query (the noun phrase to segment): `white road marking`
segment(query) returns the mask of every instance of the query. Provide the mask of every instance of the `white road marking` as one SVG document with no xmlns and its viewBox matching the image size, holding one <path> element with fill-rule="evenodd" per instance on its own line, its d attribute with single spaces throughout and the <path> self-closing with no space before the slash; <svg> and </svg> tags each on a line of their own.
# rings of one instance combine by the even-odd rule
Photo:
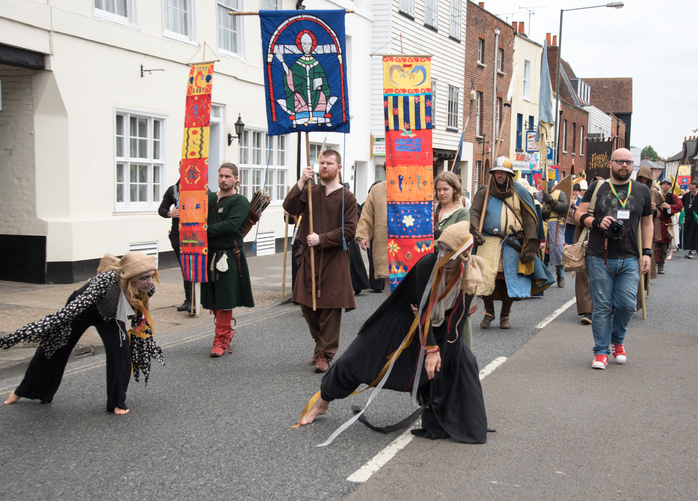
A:
<svg viewBox="0 0 698 501">
<path fill-rule="evenodd" d="M 359 469 L 347 478 L 347 481 L 359 483 L 365 482 L 376 472 L 397 454 L 401 450 L 411 442 L 414 437 L 411 433 L 411 429 L 417 427 L 417 425 L 413 425 Z M 480 381 L 491 373 L 505 361 L 507 357 L 498 357 L 480 371 L 479 375 Z"/>
<path fill-rule="evenodd" d="M 536 324 L 536 329 L 542 329 L 546 326 L 561 314 L 573 304 L 577 301 L 575 297 L 556 310 L 550 315 L 537 325 Z"/>
</svg>

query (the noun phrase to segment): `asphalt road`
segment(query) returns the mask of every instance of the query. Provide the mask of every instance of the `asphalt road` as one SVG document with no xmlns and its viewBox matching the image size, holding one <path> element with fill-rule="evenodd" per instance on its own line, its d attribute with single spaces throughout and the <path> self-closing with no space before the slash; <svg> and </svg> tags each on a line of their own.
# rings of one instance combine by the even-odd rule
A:
<svg viewBox="0 0 698 501">
<path fill-rule="evenodd" d="M 613 372 L 590 370 L 592 340 L 590 327 L 581 327 L 573 304 L 541 332 L 540 323 L 574 297 L 573 281 L 569 277 L 566 289 L 550 288 L 543 298 L 515 303 L 511 314 L 512 330 L 479 330 L 480 312 L 474 314 L 474 351 L 482 368 L 498 357 L 515 358 L 483 382 L 491 426 L 499 430 L 485 446 L 468 446 L 446 441 L 413 440 L 390 462 L 364 484 L 346 480 L 401 434 L 380 435 L 356 423 L 327 448 L 316 447 L 351 415 L 350 405 L 364 403 L 367 394 L 333 403 L 329 414 L 312 425 L 292 430 L 306 401 L 319 389 L 320 378 L 308 363 L 314 346 L 297 306 L 280 305 L 240 319 L 233 343 L 234 354 L 218 359 L 209 359 L 213 328 L 195 328 L 169 336 L 163 344 L 167 366 L 154 366 L 148 387 L 131 381 L 128 398 L 131 414 L 122 418 L 104 412 L 104 358 L 100 355 L 70 363 L 55 399 L 49 406 L 23 400 L 12 406 L 0 408 L 0 467 L 4 473 L 2 499 L 99 499 L 109 496 L 160 499 L 372 499 L 414 499 L 426 497 L 560 499 L 577 497 L 574 492 L 541 480 L 524 495 L 516 482 L 501 481 L 502 489 L 494 491 L 493 455 L 535 471 L 545 453 L 564 457 L 568 445 L 562 440 L 541 446 L 541 438 L 513 431 L 538 419 L 541 427 L 582 410 L 571 406 L 556 413 L 553 401 L 538 415 L 526 391 L 540 382 L 540 393 L 551 395 L 579 379 Z M 695 301 L 688 293 L 698 274 L 698 262 L 672 260 L 665 275 L 653 282 L 649 320 L 636 316 L 630 328 L 650 332 L 696 333 Z M 391 424 L 410 413 L 409 396 L 385 391 L 370 406 L 368 416 L 377 424 Z M 357 298 L 357 309 L 343 316 L 340 352 L 350 343 L 361 324 L 381 302 L 385 295 L 365 292 Z M 695 464 L 696 445 L 674 448 L 684 431 L 667 430 L 663 437 L 671 457 L 661 461 Z M 526 435 L 539 447 L 535 454 L 514 454 Z M 0 381 L 0 393 L 5 396 L 21 379 L 14 377 Z M 682 416 L 695 402 L 679 401 L 680 394 L 672 401 Z M 695 478 L 675 498 L 690 499 L 696 488 Z M 455 475 L 443 476 L 442 462 L 457 466 Z M 695 352 L 695 339 L 687 334 L 688 354 Z M 561 365 L 560 372 L 542 370 L 551 363 Z M 594 490 L 579 489 L 578 494 L 594 498 Z M 525 422 L 510 418 L 518 413 L 526 416 Z M 639 373 L 628 381 L 629 388 L 643 373 Z M 569 374 L 563 386 L 560 374 Z"/>
</svg>

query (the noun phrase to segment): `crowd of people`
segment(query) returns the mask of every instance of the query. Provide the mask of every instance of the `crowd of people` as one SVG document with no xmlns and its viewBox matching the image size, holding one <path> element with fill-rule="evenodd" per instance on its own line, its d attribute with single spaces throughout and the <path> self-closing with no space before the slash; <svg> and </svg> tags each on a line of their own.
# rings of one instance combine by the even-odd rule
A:
<svg viewBox="0 0 698 501">
<path fill-rule="evenodd" d="M 487 183 L 469 200 L 457 175 L 446 171 L 434 177 L 434 250 L 417 261 L 391 295 L 388 277 L 386 183 L 378 182 L 371 188 L 361 211 L 351 190 L 341 182 L 342 156 L 332 149 L 320 153 L 317 172 L 307 166 L 283 202 L 284 212 L 298 221 L 292 302 L 299 305 L 315 345 L 309 362 L 317 373 L 324 373 L 320 391 L 308 402 L 298 425 L 306 425 L 328 411 L 331 401 L 351 395 L 359 385 L 403 391 L 410 388 L 421 409 L 422 427 L 413 433 L 433 439 L 450 437 L 460 442 L 485 443 L 487 422 L 472 341 L 471 315 L 476 311 L 475 295 L 481 296 L 485 311 L 479 327 L 487 330 L 496 318 L 495 301 L 500 301 L 499 328 L 510 329 L 513 302 L 538 297 L 553 284 L 565 287 L 563 248 L 588 235 L 585 270 L 576 272 L 575 289 L 581 324 L 590 324 L 594 340 L 592 369 L 605 369 L 611 355 L 619 365 L 628 361 L 624 343 L 629 323 L 644 292 L 644 278 L 662 274 L 675 249 L 681 247 L 694 260 L 698 246 L 698 184 L 694 181 L 682 198 L 674 193 L 672 179 L 663 179 L 658 190 L 653 186 L 651 173 L 641 169 L 632 181 L 632 155 L 626 148 L 612 152 L 609 179 L 580 180 L 567 192 L 554 182 L 537 191 L 523 179 L 516 180 L 511 162 L 505 157 L 496 158 Z M 132 251 L 120 258 L 106 255 L 93 279 L 71 295 L 64 309 L 0 339 L 0 349 L 28 340 L 40 343 L 22 382 L 4 403 L 10 405 L 24 397 L 50 403 L 60 384 L 69 354 L 87 327 L 95 326 L 105 345 L 107 364 L 107 410 L 116 414 L 127 414 L 126 392 L 132 372 L 136 381 L 142 373 L 147 384 L 152 358 L 164 363 L 162 352 L 152 337 L 154 326 L 147 306 L 158 277 L 154 258 Z M 254 305 L 243 239 L 252 214 L 248 200 L 238 193 L 238 169 L 227 162 L 218 169 L 219 191 L 208 195 L 209 280 L 201 286 L 201 302 L 216 318 L 211 358 L 231 353 L 235 307 Z M 342 311 L 354 310 L 357 282 L 353 283 L 349 248 L 352 244 L 371 252 L 370 280 L 377 290 L 386 289 L 387 298 L 362 327 L 352 345 L 337 359 Z M 173 220 L 170 236 L 174 252 L 179 255 L 179 186 L 174 184 L 166 193 L 159 214 Z M 185 301 L 178 311 L 190 310 L 195 299 L 191 283 L 184 281 Z"/>
</svg>

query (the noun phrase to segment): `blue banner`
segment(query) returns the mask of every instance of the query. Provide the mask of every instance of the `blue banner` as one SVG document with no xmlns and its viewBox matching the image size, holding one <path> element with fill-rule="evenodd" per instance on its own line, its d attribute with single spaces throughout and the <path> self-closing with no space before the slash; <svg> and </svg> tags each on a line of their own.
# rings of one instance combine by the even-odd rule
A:
<svg viewBox="0 0 698 501">
<path fill-rule="evenodd" d="M 266 102 L 269 135 L 279 135 L 302 131 L 350 132 L 345 47 L 345 10 L 299 11 L 260 11 Z"/>
</svg>

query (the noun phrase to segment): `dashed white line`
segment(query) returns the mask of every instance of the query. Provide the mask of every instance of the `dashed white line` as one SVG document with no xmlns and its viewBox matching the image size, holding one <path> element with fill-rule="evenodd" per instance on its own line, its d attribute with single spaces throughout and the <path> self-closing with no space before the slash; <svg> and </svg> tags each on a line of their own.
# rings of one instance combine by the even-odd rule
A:
<svg viewBox="0 0 698 501">
<path fill-rule="evenodd" d="M 359 483 L 365 482 L 376 472 L 395 456 L 401 450 L 410 443 L 414 436 L 411 433 L 411 429 L 417 425 L 411 427 L 407 430 L 354 473 L 347 478 L 347 481 Z M 491 373 L 505 361 L 507 357 L 498 357 L 479 372 L 479 379 L 481 380 Z"/>
<path fill-rule="evenodd" d="M 546 326 L 561 314 L 573 304 L 577 301 L 575 297 L 556 310 L 550 315 L 537 325 L 536 324 L 536 329 L 542 329 Z"/>
</svg>

